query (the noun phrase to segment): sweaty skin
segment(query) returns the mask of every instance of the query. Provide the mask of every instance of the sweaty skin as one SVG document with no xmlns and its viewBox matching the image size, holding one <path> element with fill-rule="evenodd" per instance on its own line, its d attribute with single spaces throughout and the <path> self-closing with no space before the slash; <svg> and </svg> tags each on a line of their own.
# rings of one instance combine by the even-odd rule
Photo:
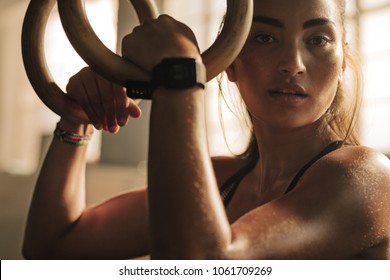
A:
<svg viewBox="0 0 390 280">
<path fill-rule="evenodd" d="M 237 84 L 251 114 L 260 157 L 253 170 L 242 180 L 227 209 L 222 204 L 219 188 L 229 177 L 248 162 L 240 158 L 220 157 L 210 159 L 207 143 L 204 110 L 204 91 L 199 88 L 177 91 L 158 88 L 153 95 L 150 128 L 148 171 L 148 186 L 122 194 L 98 205 L 85 207 L 85 146 L 75 147 L 54 139 L 49 150 L 39 176 L 30 210 L 24 243 L 24 253 L 27 258 L 114 258 L 133 258 L 147 254 L 156 259 L 390 259 L 390 162 L 385 156 L 367 147 L 347 145 L 321 158 L 306 172 L 292 192 L 284 194 L 291 180 L 302 166 L 332 142 L 341 139 L 326 123 L 325 113 L 334 99 L 338 85 L 343 79 L 345 66 L 340 12 L 335 0 L 255 0 L 254 21 L 247 42 L 236 61 L 227 70 L 228 78 Z M 128 117 L 139 117 L 139 108 L 125 96 L 124 91 L 85 69 L 72 78 L 68 86 L 68 92 L 84 109 L 90 118 L 91 124 L 74 124 L 62 118 L 60 125 L 69 132 L 84 133 L 96 128 L 114 132 L 126 124 Z M 123 56 L 149 70 L 166 57 L 192 57 L 202 62 L 194 35 L 189 28 L 167 16 L 148 21 L 123 40 Z M 102 102 L 91 102 L 91 96 Z"/>
</svg>

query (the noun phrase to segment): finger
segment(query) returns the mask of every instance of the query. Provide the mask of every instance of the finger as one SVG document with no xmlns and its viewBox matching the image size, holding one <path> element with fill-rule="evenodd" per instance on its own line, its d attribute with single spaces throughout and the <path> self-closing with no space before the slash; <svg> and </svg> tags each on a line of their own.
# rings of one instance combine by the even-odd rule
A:
<svg viewBox="0 0 390 280">
<path fill-rule="evenodd" d="M 118 131 L 118 127 L 116 113 L 116 103 L 113 91 L 112 84 L 112 83 L 102 78 L 98 78 L 97 80 L 97 84 L 99 91 L 101 102 L 104 112 L 106 127 L 105 129 L 111 132 L 111 133 L 115 133 Z"/>
<path fill-rule="evenodd" d="M 98 79 L 96 74 L 92 74 L 86 75 L 82 75 L 81 77 L 84 90 L 86 96 L 85 99 L 85 106 L 87 111 L 91 112 L 91 115 L 94 119 L 94 125 L 96 128 L 101 129 L 105 127 L 106 123 L 104 109 L 102 105 L 101 99 L 98 86 L 96 80 Z"/>
<path fill-rule="evenodd" d="M 70 79 L 68 84 L 66 87 L 67 95 L 78 104 L 79 104 L 87 115 L 91 124 L 97 129 L 101 129 L 102 125 L 100 121 L 98 116 L 96 114 L 92 109 L 89 103 L 89 98 L 82 80 L 80 76 L 81 75 L 75 75 Z"/>
<path fill-rule="evenodd" d="M 151 72 L 153 65 L 149 63 L 148 59 L 145 59 L 145 50 L 140 49 L 139 47 L 144 40 L 141 38 L 146 38 L 154 35 L 149 33 L 151 32 L 141 26 L 137 26 L 133 31 L 133 32 L 125 36 L 122 41 L 122 57 L 129 61 L 133 64 L 138 68 L 148 73 Z"/>
<path fill-rule="evenodd" d="M 127 108 L 130 101 L 131 100 L 127 97 L 125 88 L 122 87 L 118 85 L 116 85 L 112 84 L 115 98 L 116 108 L 116 112 L 118 125 L 123 127 L 127 124 L 128 116 L 128 112 Z"/>
<path fill-rule="evenodd" d="M 141 109 L 140 108 L 136 102 L 132 99 L 129 98 L 128 111 L 129 115 L 133 118 L 137 118 L 141 117 L 142 113 Z"/>
</svg>

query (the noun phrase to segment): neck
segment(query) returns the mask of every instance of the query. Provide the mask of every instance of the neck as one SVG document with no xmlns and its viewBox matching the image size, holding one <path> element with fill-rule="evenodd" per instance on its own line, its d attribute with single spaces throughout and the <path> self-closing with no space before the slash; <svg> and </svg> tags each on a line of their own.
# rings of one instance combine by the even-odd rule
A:
<svg viewBox="0 0 390 280">
<path fill-rule="evenodd" d="M 315 156 L 326 146 L 339 139 L 328 126 L 324 127 L 319 120 L 319 122 L 303 127 L 286 129 L 265 127 L 254 124 L 254 129 L 260 156 L 255 171 L 259 180 L 262 189 L 265 190 L 273 185 L 279 185 L 276 181 L 283 185 L 289 180 L 310 160 Z"/>
</svg>

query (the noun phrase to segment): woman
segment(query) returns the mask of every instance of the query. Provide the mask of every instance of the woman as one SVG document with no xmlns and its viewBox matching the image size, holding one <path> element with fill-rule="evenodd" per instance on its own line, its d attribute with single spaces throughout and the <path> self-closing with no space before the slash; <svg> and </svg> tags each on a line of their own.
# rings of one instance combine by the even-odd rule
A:
<svg viewBox="0 0 390 280">
<path fill-rule="evenodd" d="M 67 88 L 68 94 L 78 102 L 89 116 L 91 124 L 75 124 L 62 118 L 39 176 L 30 210 L 24 245 L 24 255 L 29 258 L 131 258 L 148 254 L 157 259 L 390 259 L 390 163 L 384 156 L 369 148 L 356 145 L 353 135 L 353 118 L 347 125 L 343 118 L 342 87 L 348 56 L 345 38 L 343 1 L 311 0 L 292 1 L 286 0 L 255 0 L 254 19 L 248 39 L 239 56 L 226 71 L 229 79 L 237 84 L 253 123 L 253 141 L 245 157 L 209 159 L 205 130 L 203 88 L 198 86 L 182 90 L 170 90 L 160 86 L 153 92 L 150 131 L 148 178 L 148 187 L 126 193 L 94 207 L 86 208 L 84 181 L 86 141 L 94 127 L 115 133 L 126 124 L 128 116 L 137 118 L 141 111 L 125 94 L 123 89 L 113 85 L 85 69 L 71 79 Z M 180 57 L 202 61 L 193 33 L 185 26 L 164 15 L 157 20 L 146 22 L 125 38 L 123 44 L 123 56 L 150 71 L 165 58 Z"/>
</svg>

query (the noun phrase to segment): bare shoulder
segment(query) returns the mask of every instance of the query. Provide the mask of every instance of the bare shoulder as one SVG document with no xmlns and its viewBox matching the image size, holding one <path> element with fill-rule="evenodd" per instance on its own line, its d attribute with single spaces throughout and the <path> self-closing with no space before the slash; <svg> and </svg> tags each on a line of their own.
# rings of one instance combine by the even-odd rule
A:
<svg viewBox="0 0 390 280">
<path fill-rule="evenodd" d="M 220 186 L 231 176 L 241 168 L 247 163 L 246 161 L 238 157 L 230 156 L 217 156 L 212 158 L 212 162 L 216 178 L 219 186 Z"/>
<path fill-rule="evenodd" d="M 345 193 L 349 194 L 350 199 L 355 198 L 360 202 L 363 200 L 367 203 L 373 203 L 377 206 L 378 201 L 387 201 L 387 205 L 390 206 L 390 160 L 383 154 L 371 148 L 362 146 L 350 146 L 335 151 L 322 158 L 308 170 L 307 175 L 302 178 L 302 186 L 308 183 L 312 186 L 318 186 L 322 190 L 318 189 L 319 193 L 324 194 L 333 192 L 339 195 Z"/>
<path fill-rule="evenodd" d="M 332 214 L 337 214 L 339 223 L 338 226 L 347 226 L 352 229 L 351 234 L 358 232 L 363 233 L 358 236 L 354 235 L 358 239 L 364 238 L 366 242 L 374 247 L 380 244 L 387 244 L 386 254 L 390 257 L 390 247 L 389 247 L 390 235 L 390 160 L 383 154 L 373 149 L 362 146 L 352 146 L 337 150 L 320 159 L 307 173 L 302 179 L 300 187 L 302 192 L 306 197 L 313 196 L 320 200 L 327 201 L 328 209 L 333 209 Z"/>
<path fill-rule="evenodd" d="M 390 259 L 390 163 L 386 157 L 372 149 L 365 147 L 351 147 L 342 148 L 332 152 L 320 159 L 307 170 L 298 183 L 295 189 L 289 193 L 253 209 L 238 219 L 232 226 L 234 238 L 232 256 L 237 258 L 314 259 L 348 259 L 355 258 L 378 259 Z"/>
<path fill-rule="evenodd" d="M 313 169 L 313 172 L 318 173 L 317 175 L 321 177 L 329 175 L 329 172 L 332 172 L 333 176 L 328 178 L 336 181 L 340 180 L 345 183 L 345 180 L 350 180 L 354 183 L 355 187 L 367 188 L 383 188 L 383 190 L 389 190 L 390 176 L 390 160 L 383 154 L 371 148 L 362 146 L 350 146 L 335 151 L 321 159 L 319 161 Z"/>
</svg>

